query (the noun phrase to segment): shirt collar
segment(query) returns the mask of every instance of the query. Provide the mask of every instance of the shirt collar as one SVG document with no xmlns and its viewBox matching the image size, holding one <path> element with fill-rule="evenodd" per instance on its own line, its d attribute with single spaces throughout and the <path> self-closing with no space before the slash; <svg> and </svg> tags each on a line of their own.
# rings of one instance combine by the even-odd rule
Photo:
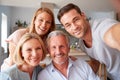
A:
<svg viewBox="0 0 120 80">
<path fill-rule="evenodd" d="M 73 63 L 74 61 L 69 58 L 68 70 L 69 69 L 74 65 Z M 56 69 L 53 64 L 52 61 L 49 66 L 50 66 L 50 71 L 53 72 L 56 70 Z"/>
</svg>

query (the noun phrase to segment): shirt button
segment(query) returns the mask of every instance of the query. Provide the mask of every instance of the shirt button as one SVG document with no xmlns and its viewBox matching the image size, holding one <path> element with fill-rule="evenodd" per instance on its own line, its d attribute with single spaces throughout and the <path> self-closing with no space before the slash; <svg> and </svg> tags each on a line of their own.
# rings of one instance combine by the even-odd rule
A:
<svg viewBox="0 0 120 80">
<path fill-rule="evenodd" d="M 55 72 L 53 69 L 52 72 Z"/>
</svg>

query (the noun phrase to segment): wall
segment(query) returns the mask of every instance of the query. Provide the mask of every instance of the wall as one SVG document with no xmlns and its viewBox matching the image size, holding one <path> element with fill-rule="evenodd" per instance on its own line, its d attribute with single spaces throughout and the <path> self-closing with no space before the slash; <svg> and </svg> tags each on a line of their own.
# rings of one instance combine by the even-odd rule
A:
<svg viewBox="0 0 120 80">
<path fill-rule="evenodd" d="M 32 17 L 34 13 L 36 10 L 35 8 L 31 8 L 19 7 L 10 7 L 12 8 L 11 11 L 11 15 L 12 13 L 11 18 L 12 16 L 11 21 L 11 26 L 10 24 L 11 28 L 11 32 L 13 32 L 13 31 L 12 27 L 13 29 L 16 25 L 15 24 L 15 22 L 19 20 L 23 22 L 26 21 L 28 25 L 29 23 L 30 25 L 30 23 L 32 19 Z"/>
<path fill-rule="evenodd" d="M 69 3 L 73 3 L 77 5 L 83 10 L 88 11 L 88 10 L 93 11 L 98 11 L 101 10 L 101 11 L 105 10 L 103 11 L 108 10 L 106 11 L 110 10 L 109 11 L 113 8 L 112 7 L 110 3 L 110 0 L 23 0 L 25 1 L 19 0 L 0 0 L 0 4 L 2 5 L 17 6 L 32 7 L 40 7 L 41 6 L 41 2 L 51 3 L 55 4 L 55 8 L 59 9 L 60 8 L 66 4 Z"/>
</svg>

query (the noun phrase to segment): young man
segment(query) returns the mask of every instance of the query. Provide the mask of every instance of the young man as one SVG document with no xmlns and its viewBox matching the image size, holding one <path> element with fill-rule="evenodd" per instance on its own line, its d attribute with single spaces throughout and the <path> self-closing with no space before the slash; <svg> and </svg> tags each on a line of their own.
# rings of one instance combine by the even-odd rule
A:
<svg viewBox="0 0 120 80">
<path fill-rule="evenodd" d="M 107 69 L 108 75 L 112 80 L 119 80 L 120 78 L 120 45 L 120 35 L 119 37 L 120 31 L 120 23 L 117 22 L 117 21 L 109 19 L 101 19 L 93 21 L 88 21 L 86 15 L 82 12 L 78 6 L 71 3 L 69 4 L 68 4 L 59 10 L 58 17 L 59 20 L 63 25 L 66 31 L 72 35 L 73 36 L 77 38 L 82 39 L 84 44 L 83 44 L 85 48 L 87 54 L 91 57 L 97 60 L 101 63 L 103 63 L 105 64 Z"/>
<path fill-rule="evenodd" d="M 47 44 L 48 50 L 52 59 L 52 63 L 46 67 L 43 71 L 40 72 L 38 76 L 38 80 L 100 80 L 98 76 L 93 72 L 91 68 L 86 62 L 79 59 L 75 60 L 70 59 L 68 55 L 70 50 L 70 46 L 68 36 L 67 38 L 66 34 L 61 31 L 55 31 L 51 32 L 48 36 L 47 40 Z"/>
</svg>

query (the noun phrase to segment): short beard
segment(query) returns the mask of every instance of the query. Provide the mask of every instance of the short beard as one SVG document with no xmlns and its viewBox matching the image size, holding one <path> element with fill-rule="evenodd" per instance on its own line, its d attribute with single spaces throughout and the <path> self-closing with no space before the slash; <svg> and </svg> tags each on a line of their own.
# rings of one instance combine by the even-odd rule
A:
<svg viewBox="0 0 120 80">
<path fill-rule="evenodd" d="M 65 63 L 69 58 L 67 57 L 65 61 L 63 62 L 59 62 L 55 61 L 53 62 L 59 65 L 61 65 Z"/>
</svg>

